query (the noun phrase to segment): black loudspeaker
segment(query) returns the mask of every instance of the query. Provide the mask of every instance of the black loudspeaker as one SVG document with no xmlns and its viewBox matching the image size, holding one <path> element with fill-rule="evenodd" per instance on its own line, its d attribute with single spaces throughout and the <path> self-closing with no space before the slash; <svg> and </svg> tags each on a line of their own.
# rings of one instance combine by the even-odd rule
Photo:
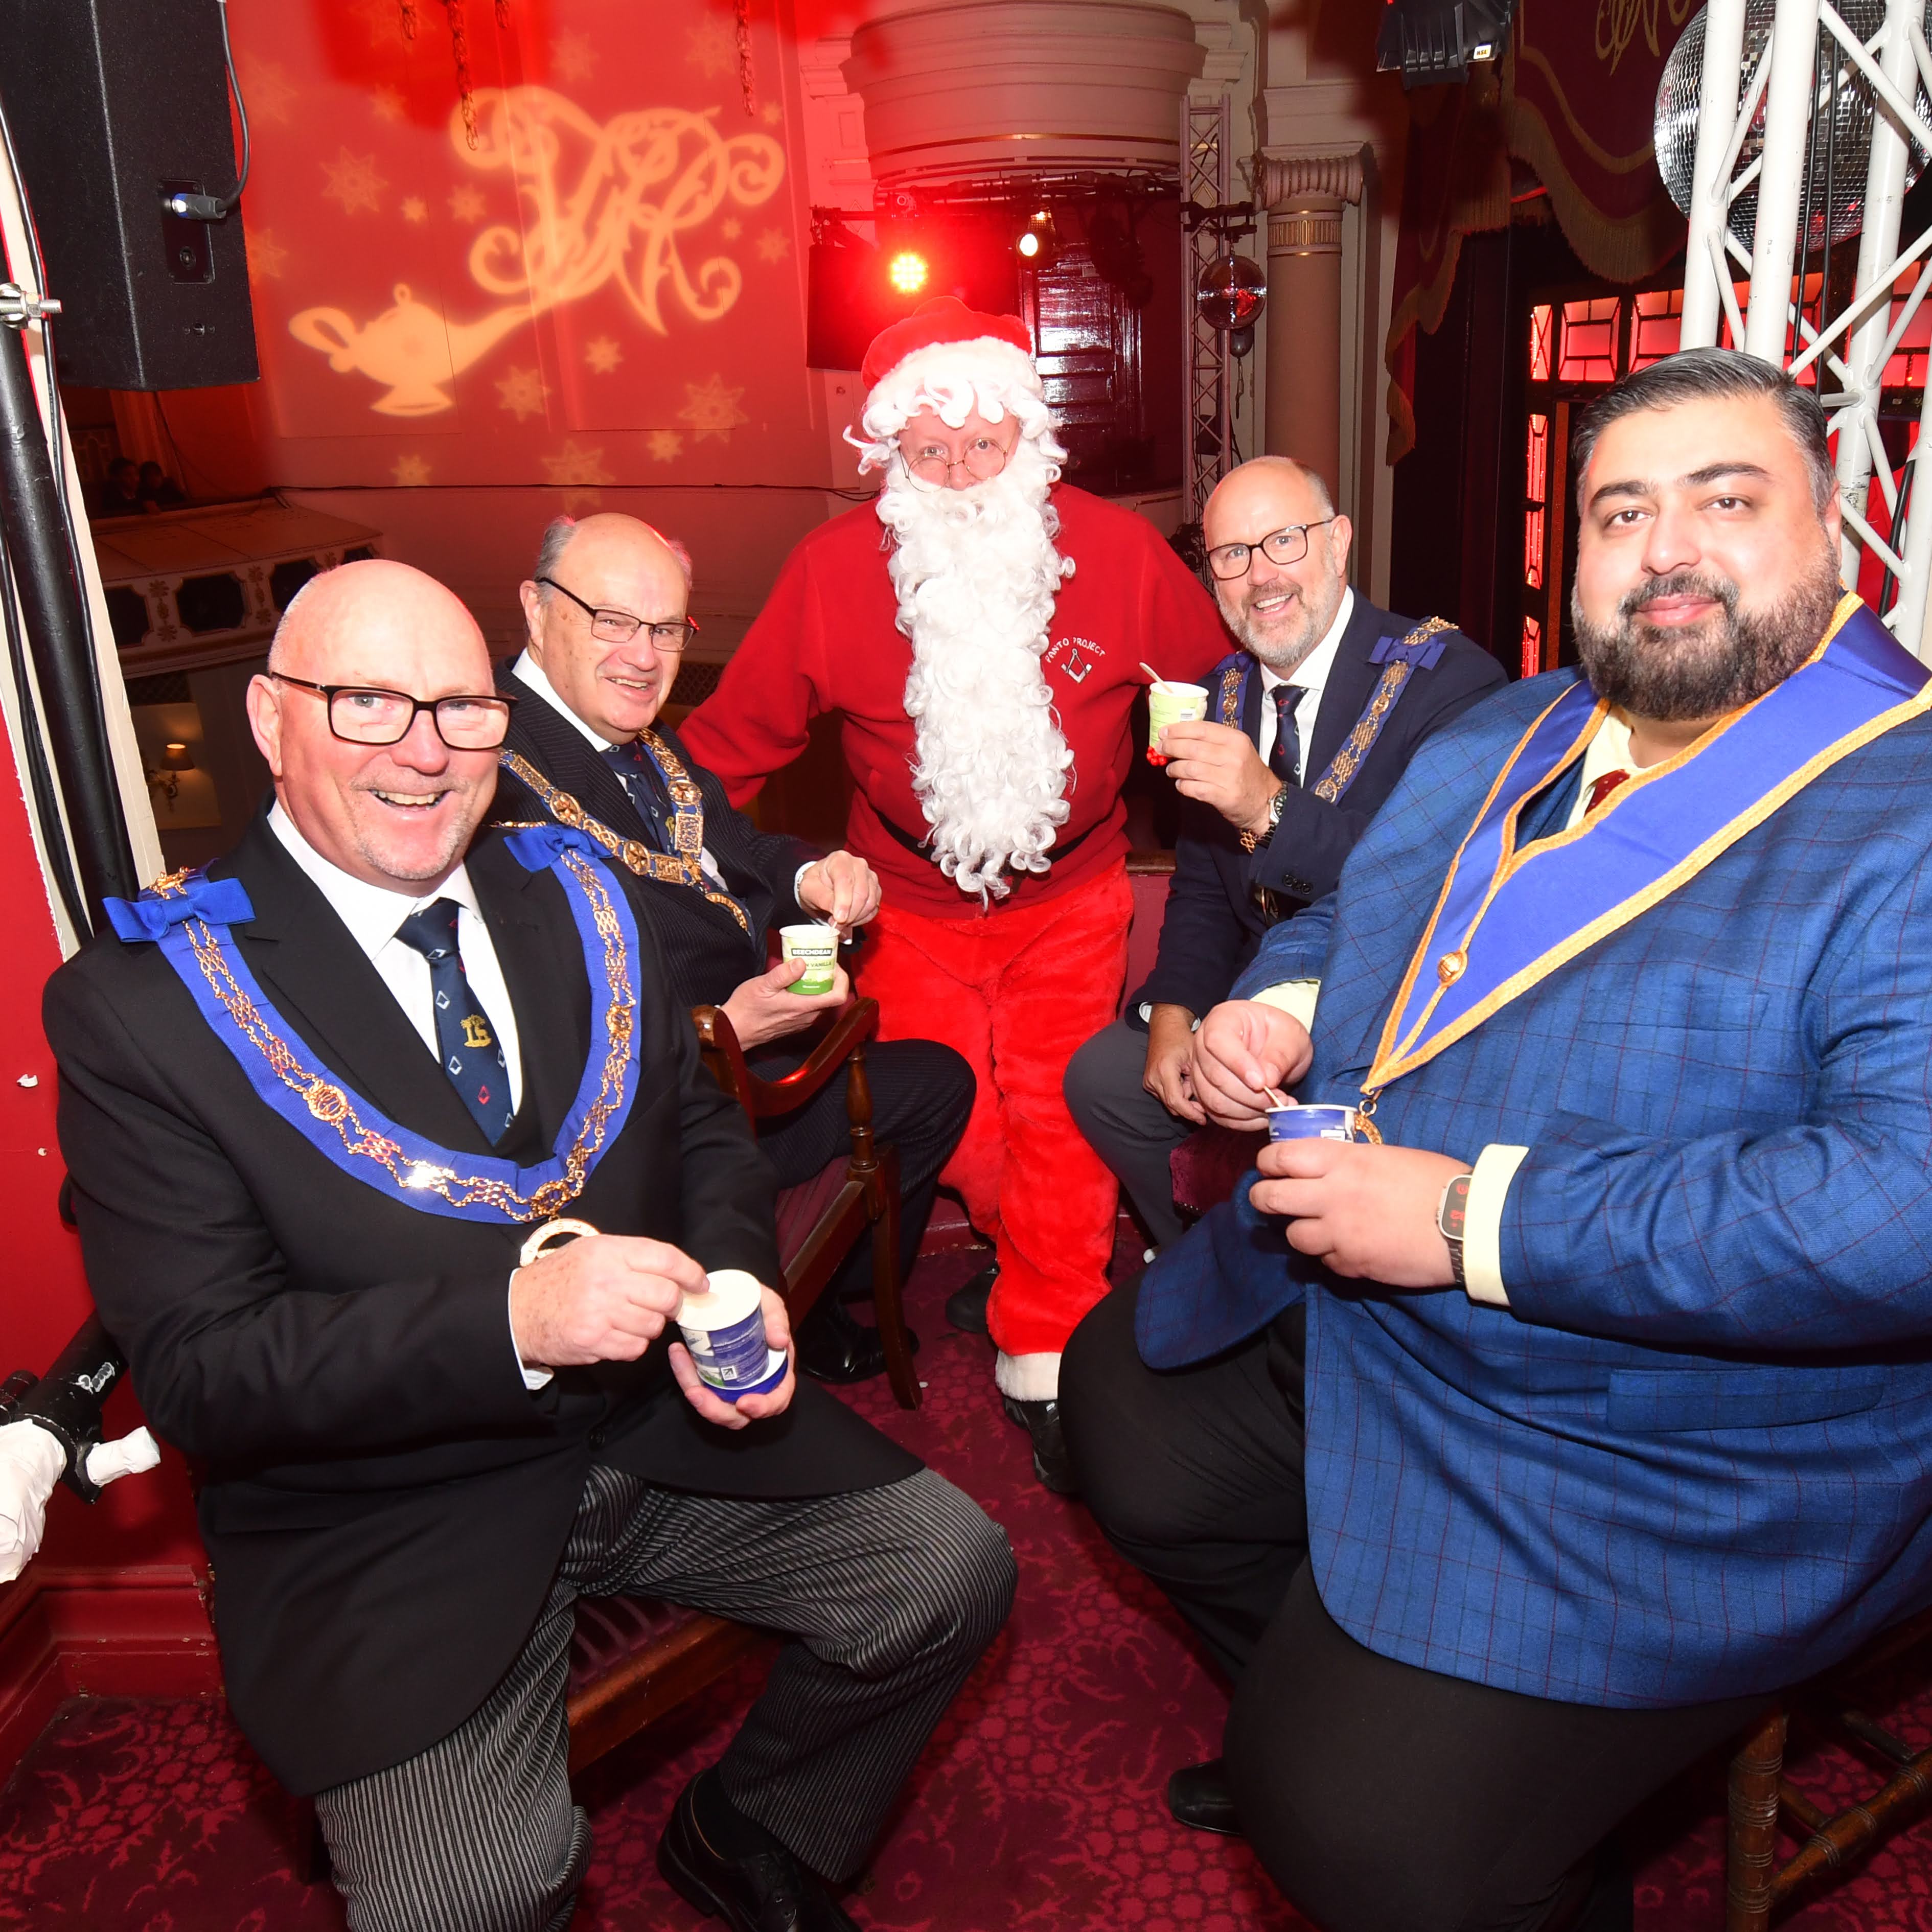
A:
<svg viewBox="0 0 1932 1932">
<path fill-rule="evenodd" d="M 251 381 L 259 377 L 241 211 L 212 223 L 184 220 L 166 212 L 164 194 L 180 190 L 226 197 L 235 190 L 237 170 L 217 0 L 0 0 L 0 92 L 45 255 L 50 295 L 64 304 L 54 334 L 62 379 L 82 386 L 150 391 Z"/>
</svg>

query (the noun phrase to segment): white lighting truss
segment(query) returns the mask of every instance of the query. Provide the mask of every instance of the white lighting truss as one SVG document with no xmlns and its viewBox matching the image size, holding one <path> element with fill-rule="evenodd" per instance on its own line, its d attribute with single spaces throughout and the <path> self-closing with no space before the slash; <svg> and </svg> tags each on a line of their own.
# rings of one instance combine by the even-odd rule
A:
<svg viewBox="0 0 1932 1932">
<path fill-rule="evenodd" d="M 1726 324 L 1732 343 L 1798 374 L 1812 369 L 1834 434 L 1844 515 L 1844 579 L 1855 584 L 1866 555 L 1878 558 L 1897 589 L 1880 615 L 1903 644 L 1932 662 L 1926 626 L 1928 574 L 1932 574 L 1932 491 L 1922 496 L 1914 482 L 1932 449 L 1924 434 L 1930 382 L 1921 398 L 1920 436 L 1899 480 L 1880 437 L 1880 389 L 1884 372 L 1932 287 L 1932 228 L 1900 245 L 1900 212 L 1914 148 L 1921 166 L 1932 158 L 1932 130 L 1916 106 L 1921 86 L 1932 96 L 1932 55 L 1923 29 L 1926 0 L 1886 0 L 1883 22 L 1869 39 L 1861 38 L 1828 0 L 1777 0 L 1772 30 L 1748 74 L 1743 69 L 1747 0 L 1709 0 L 1690 208 L 1681 342 L 1684 347 L 1714 345 Z M 1875 98 L 1856 278 L 1850 300 L 1833 316 L 1821 284 L 1816 326 L 1804 314 L 1798 230 L 1805 200 L 1808 141 L 1815 123 L 1822 140 L 1840 91 L 1861 80 Z M 1730 204 L 1754 187 L 1757 214 L 1749 254 L 1730 230 Z M 1889 537 L 1880 538 L 1869 520 L 1874 483 L 1884 505 Z M 1910 271 L 1911 290 L 1894 318 L 1894 289 Z M 1740 269 L 1749 274 L 1748 296 L 1741 309 L 1735 282 Z"/>
<path fill-rule="evenodd" d="M 1214 327 L 1199 314 L 1195 296 L 1202 273 L 1222 247 L 1214 227 L 1204 224 L 1186 232 L 1184 222 L 1183 328 L 1187 356 L 1184 389 L 1183 522 L 1199 526 L 1208 495 L 1232 464 L 1234 367 L 1228 334 Z M 1225 208 L 1231 200 L 1232 170 L 1229 103 L 1224 89 L 1208 101 L 1184 98 L 1180 104 L 1181 203 Z"/>
</svg>

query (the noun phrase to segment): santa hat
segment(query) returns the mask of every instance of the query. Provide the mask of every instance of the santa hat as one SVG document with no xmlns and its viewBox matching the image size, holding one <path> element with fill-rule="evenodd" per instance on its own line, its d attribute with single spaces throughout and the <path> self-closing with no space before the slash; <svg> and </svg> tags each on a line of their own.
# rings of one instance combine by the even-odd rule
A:
<svg viewBox="0 0 1932 1932">
<path fill-rule="evenodd" d="M 868 347 L 861 370 L 866 397 L 860 417 L 864 437 L 851 439 L 872 453 L 868 466 L 884 461 L 891 440 L 920 409 L 930 408 L 956 429 L 974 410 L 994 422 L 1010 411 L 1019 418 L 1023 431 L 1036 436 L 1050 430 L 1051 418 L 1043 401 L 1043 386 L 1032 359 L 1030 332 L 1019 317 L 975 311 L 953 296 L 940 296 L 927 301 L 914 314 L 881 332 Z"/>
</svg>

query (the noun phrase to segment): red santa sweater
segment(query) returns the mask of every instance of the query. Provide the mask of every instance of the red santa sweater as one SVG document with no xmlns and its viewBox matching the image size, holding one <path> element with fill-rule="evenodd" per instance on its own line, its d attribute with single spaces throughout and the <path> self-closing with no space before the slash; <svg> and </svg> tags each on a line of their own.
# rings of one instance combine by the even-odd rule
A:
<svg viewBox="0 0 1932 1932">
<path fill-rule="evenodd" d="M 894 904 L 932 917 L 978 916 L 980 898 L 962 892 L 928 856 L 910 850 L 880 824 L 881 817 L 919 838 L 928 828 L 910 781 L 916 733 L 903 706 L 912 646 L 898 628 L 884 529 L 869 502 L 831 520 L 800 542 L 712 695 L 691 716 L 680 734 L 693 758 L 718 774 L 739 806 L 806 746 L 810 718 L 824 712 L 841 714 L 843 752 L 856 784 L 847 843 L 872 865 Z M 1000 905 L 1037 902 L 1087 883 L 1126 852 L 1122 786 L 1140 747 L 1129 742 L 1130 716 L 1144 659 L 1168 679 L 1199 682 L 1229 644 L 1210 596 L 1145 519 L 1079 490 L 1062 484 L 1052 496 L 1061 521 L 1055 547 L 1076 566 L 1057 596 L 1043 665 L 1060 729 L 1074 755 L 1064 798 L 1071 808 L 1047 874 L 1012 876 L 1012 892 Z"/>
</svg>

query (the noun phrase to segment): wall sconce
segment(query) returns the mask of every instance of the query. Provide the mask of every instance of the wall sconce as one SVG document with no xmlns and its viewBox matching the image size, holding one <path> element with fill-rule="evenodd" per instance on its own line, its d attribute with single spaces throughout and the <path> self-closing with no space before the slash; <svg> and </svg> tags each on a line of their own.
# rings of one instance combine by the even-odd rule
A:
<svg viewBox="0 0 1932 1932">
<path fill-rule="evenodd" d="M 179 790 L 179 773 L 196 769 L 194 759 L 185 743 L 172 740 L 164 744 L 158 769 L 148 773 L 149 784 L 160 787 L 171 807 L 177 799 Z"/>
</svg>

